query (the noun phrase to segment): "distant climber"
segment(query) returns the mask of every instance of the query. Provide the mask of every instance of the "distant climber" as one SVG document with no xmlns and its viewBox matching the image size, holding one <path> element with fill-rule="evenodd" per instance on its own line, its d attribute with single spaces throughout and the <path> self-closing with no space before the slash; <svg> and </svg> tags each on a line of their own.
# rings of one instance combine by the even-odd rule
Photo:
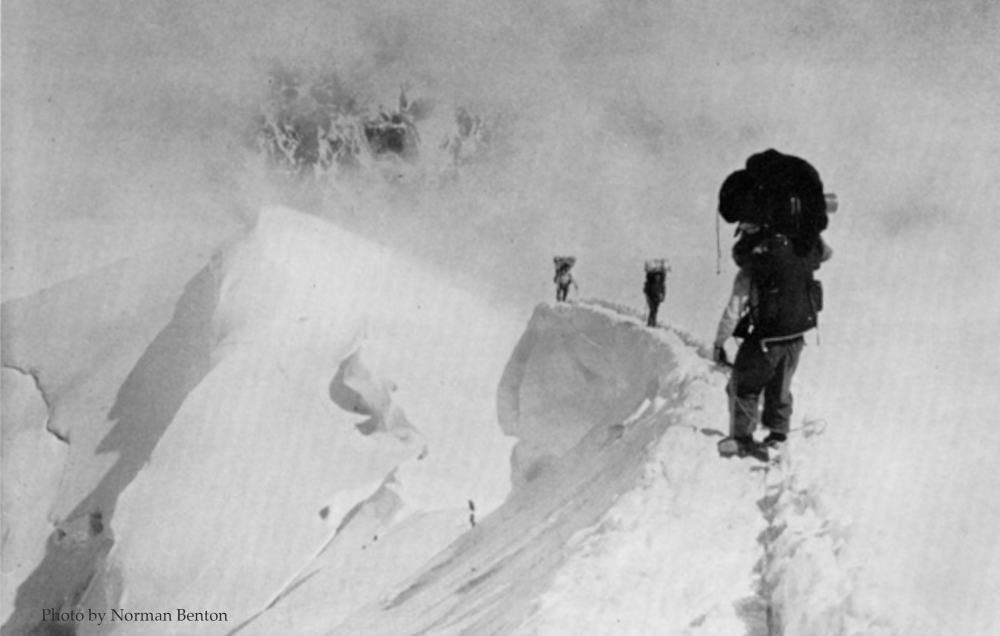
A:
<svg viewBox="0 0 1000 636">
<path fill-rule="evenodd" d="M 657 315 L 659 307 L 665 298 L 666 290 L 666 274 L 670 271 L 670 267 L 666 259 L 652 259 L 646 261 L 645 266 L 646 277 L 643 290 L 648 305 L 647 326 L 654 328 L 657 324 Z"/>
<path fill-rule="evenodd" d="M 572 275 L 571 270 L 577 259 L 571 256 L 563 257 L 554 257 L 555 272 L 554 282 L 557 286 L 556 295 L 557 302 L 565 302 L 567 299 L 570 285 L 579 290 L 577 284 Z"/>
<path fill-rule="evenodd" d="M 740 269 L 734 281 L 732 293 L 719 324 L 712 354 L 717 363 L 730 366 L 724 345 L 731 336 L 741 341 L 727 388 L 730 404 L 730 435 L 719 443 L 720 455 L 752 456 L 766 461 L 769 448 L 778 448 L 787 438 L 792 410 L 791 382 L 804 344 L 803 334 L 817 326 L 818 313 L 822 308 L 822 288 L 812 275 L 833 253 L 819 235 L 828 225 L 828 215 L 836 210 L 836 198 L 824 192 L 817 170 L 801 159 L 770 150 L 749 157 L 746 168 L 727 177 L 719 193 L 719 213 L 725 221 L 738 223 L 738 239 L 733 248 L 733 258 Z M 752 436 L 759 422 L 770 432 L 759 445 Z M 759 405 L 763 394 L 763 411 Z"/>
</svg>

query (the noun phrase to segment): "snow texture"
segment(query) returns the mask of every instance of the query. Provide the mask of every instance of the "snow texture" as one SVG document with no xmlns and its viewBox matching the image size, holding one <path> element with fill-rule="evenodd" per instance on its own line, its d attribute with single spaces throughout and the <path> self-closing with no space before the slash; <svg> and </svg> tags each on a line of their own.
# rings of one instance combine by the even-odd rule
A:
<svg viewBox="0 0 1000 636">
<path fill-rule="evenodd" d="M 370 542 L 399 518 L 421 514 L 409 524 L 427 534 L 432 527 L 445 541 L 467 527 L 467 501 L 474 500 L 485 513 L 499 504 L 509 487 L 506 476 L 510 444 L 495 425 L 493 390 L 516 334 L 465 292 L 370 243 L 345 234 L 323 221 L 284 208 L 265 209 L 252 232 L 224 243 L 218 252 L 156 253 L 113 265 L 4 305 L 4 431 L 5 470 L 33 462 L 41 477 L 23 488 L 5 478 L 5 566 L 18 564 L 4 580 L 6 632 L 27 633 L 38 621 L 41 608 L 154 611 L 167 607 L 208 608 L 229 615 L 230 629 L 266 608 L 319 571 L 324 560 L 360 595 L 364 589 L 344 567 L 343 546 Z M 129 623 L 115 633 L 175 633 L 170 624 Z M 48 421 L 29 382 L 12 369 L 30 369 L 48 403 Z M 455 322 L 437 322 L 420 314 L 435 305 L 449 308 Z M 31 515 L 19 514 L 28 495 L 42 504 Z M 86 621 L 78 633 L 105 633 L 108 627 Z M 398 559 L 415 548 L 407 543 L 384 558 Z M 191 627 L 213 633 L 220 626 L 202 622 Z M 482 356 L 470 359 L 466 354 L 474 341 Z"/>
<path fill-rule="evenodd" d="M 948 633 L 949 618 L 912 602 L 887 568 L 912 554 L 914 548 L 880 538 L 850 504 L 857 491 L 832 475 L 828 423 L 797 414 L 788 446 L 773 463 L 719 458 L 715 444 L 726 433 L 725 373 L 708 361 L 704 344 L 673 328 L 648 329 L 637 311 L 600 301 L 538 305 L 518 340 L 516 323 L 495 315 L 461 287 L 321 220 L 282 208 L 267 208 L 251 231 L 223 242 L 218 250 L 193 249 L 158 269 L 156 251 L 4 304 L 4 356 L 3 634 L 35 634 L 41 608 L 154 612 L 174 608 L 227 613 L 226 623 L 81 623 L 63 628 L 79 634 L 516 635 L 891 635 Z M 117 304 L 98 299 L 110 287 Z M 808 408 L 812 393 L 796 385 Z M 57 321 L 35 321 L 50 311 Z"/>
</svg>

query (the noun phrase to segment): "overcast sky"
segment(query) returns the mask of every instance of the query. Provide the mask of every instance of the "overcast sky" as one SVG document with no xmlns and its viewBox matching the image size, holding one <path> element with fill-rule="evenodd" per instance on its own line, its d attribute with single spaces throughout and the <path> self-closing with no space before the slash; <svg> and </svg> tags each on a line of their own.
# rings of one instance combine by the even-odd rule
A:
<svg viewBox="0 0 1000 636">
<path fill-rule="evenodd" d="M 701 333 L 710 332 L 729 283 L 731 228 L 722 227 L 723 274 L 716 275 L 715 201 L 720 182 L 752 153 L 772 146 L 812 161 L 843 205 L 827 235 L 843 262 L 878 263 L 887 242 L 916 247 L 933 275 L 963 286 L 969 270 L 996 270 L 997 258 L 987 238 L 996 230 L 1000 136 L 1000 8 L 993 2 L 635 2 L 537 2 L 187 1 L 9 0 L 3 4 L 3 179 L 5 243 L 22 240 L 14 222 L 47 223 L 67 218 L 124 218 L 232 214 L 273 197 L 248 188 L 241 156 L 256 107 L 267 91 L 268 71 L 277 64 L 305 73 L 335 72 L 354 79 L 358 90 L 391 106 L 402 82 L 439 100 L 508 116 L 515 157 L 470 180 L 460 192 L 423 192 L 404 200 L 373 203 L 365 233 L 451 269 L 467 269 L 524 306 L 551 295 L 551 255 L 574 253 L 583 294 L 641 304 L 641 260 L 666 256 L 675 263 L 665 316 Z M 892 284 L 876 275 L 867 278 L 865 289 Z"/>
</svg>

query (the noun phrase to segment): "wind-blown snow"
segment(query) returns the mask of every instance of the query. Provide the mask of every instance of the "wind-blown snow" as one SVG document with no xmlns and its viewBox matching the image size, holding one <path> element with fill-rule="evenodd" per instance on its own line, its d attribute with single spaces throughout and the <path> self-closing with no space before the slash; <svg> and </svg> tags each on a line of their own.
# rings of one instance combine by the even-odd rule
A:
<svg viewBox="0 0 1000 636">
<path fill-rule="evenodd" d="M 680 331 L 645 328 L 635 312 L 608 303 L 540 305 L 518 341 L 468 293 L 324 222 L 283 208 L 264 209 L 252 233 L 229 242 L 188 282 L 172 316 L 122 381 L 97 448 L 81 422 L 101 430 L 100 409 L 70 391 L 73 370 L 92 363 L 103 388 L 122 375 L 125 353 L 102 362 L 93 352 L 56 369 L 59 353 L 36 345 L 45 330 L 5 350 L 5 359 L 32 370 L 52 412 L 85 415 L 74 427 L 48 422 L 55 453 L 45 465 L 49 476 L 69 443 L 62 486 L 36 487 L 40 500 L 73 502 L 89 475 L 93 490 L 61 521 L 42 554 L 30 537 L 41 530 L 40 519 L 26 514 L 5 530 L 4 561 L 20 559 L 4 586 L 22 582 L 5 632 L 29 633 L 40 607 L 127 608 L 130 612 L 177 608 L 227 612 L 228 622 L 186 624 L 184 634 L 506 634 L 552 636 L 563 634 L 742 634 L 863 635 L 942 634 L 967 621 L 912 602 L 926 592 L 889 574 L 927 545 L 894 541 L 857 512 L 857 483 L 840 479 L 836 466 L 846 461 L 829 422 L 808 416 L 816 400 L 800 378 L 793 437 L 777 466 L 719 458 L 714 445 L 725 432 L 724 374 L 704 359 L 705 348 Z M 44 408 L 29 376 L 5 370 L 5 384 L 25 405 L 5 431 L 29 431 Z M 24 326 L 33 311 L 70 301 L 56 288 L 5 306 L 5 321 Z M 982 589 L 965 587 L 967 607 L 987 608 L 995 576 L 986 562 Z M 125 623 L 115 633 L 179 633 L 171 623 Z M 426 306 L 447 307 L 474 341 L 455 338 L 457 327 L 440 314 L 420 322 Z M 102 472 L 102 449 L 119 449 L 118 460 Z M 138 303 L 126 324 L 163 305 Z M 78 634 L 107 634 L 107 627 L 84 621 Z M 39 443 L 16 432 L 10 449 Z M 988 610 L 978 610 L 982 634 L 991 626 Z M 132 422 L 118 433 L 109 423 Z M 986 546 L 971 534 L 970 548 Z"/>
<path fill-rule="evenodd" d="M 447 348 L 463 345 L 444 322 L 420 331 L 405 330 L 424 307 L 447 307 L 487 353 L 497 332 L 477 331 L 471 302 L 371 245 L 331 230 L 327 224 L 288 211 L 270 210 L 263 214 L 252 237 L 227 254 L 220 268 L 219 305 L 213 323 L 218 341 L 214 351 L 222 360 L 188 398 L 142 472 L 121 497 L 113 526 L 118 539 L 109 558 L 109 570 L 126 581 L 129 603 L 137 607 L 212 607 L 245 619 L 250 609 L 263 610 L 301 571 L 349 519 L 351 508 L 377 494 L 386 475 L 401 468 L 385 487 L 397 499 L 380 511 L 382 525 L 389 526 L 403 507 L 461 509 L 469 498 L 488 508 L 501 490 L 506 447 L 491 424 L 489 399 L 476 404 L 474 391 L 463 395 L 463 374 L 477 381 L 475 360 L 448 360 Z M 436 447 L 421 437 L 422 423 L 435 435 L 447 430 L 449 444 Z M 161 546 L 171 565 L 149 560 L 149 544 Z M 466 452 L 484 459 L 472 474 Z M 194 572 L 211 587 L 183 583 Z M 432 416 L 424 412 L 430 392 L 438 408 Z M 492 474 L 486 442 L 497 444 Z M 180 515 L 174 502 L 181 492 L 188 501 Z M 233 525 L 239 525 L 241 541 L 232 541 Z M 453 409 L 440 414 L 440 404 L 448 399 Z"/>
<path fill-rule="evenodd" d="M 329 633 L 434 634 L 604 634 L 675 633 L 701 625 L 704 633 L 742 633 L 758 612 L 753 571 L 763 551 L 757 537 L 766 527 L 757 505 L 763 490 L 747 464 L 720 462 L 714 450 L 724 406 L 710 391 L 722 389 L 722 377 L 710 377 L 708 364 L 673 333 L 648 331 L 637 322 L 601 308 L 540 306 L 509 364 L 500 396 L 551 395 L 552 400 L 526 400 L 508 416 L 525 415 L 519 425 L 555 423 L 537 439 L 548 459 L 530 467 L 507 503 L 402 586 Z M 591 395 L 613 392 L 616 386 L 622 389 L 614 417 L 598 410 L 584 416 Z M 581 406 L 574 420 L 580 428 L 567 427 L 567 408 L 575 399 Z M 648 372 L 637 388 L 627 382 Z"/>
<path fill-rule="evenodd" d="M 0 603 L 4 609 L 4 621 L 13 605 L 15 588 L 43 558 L 45 546 L 38 538 L 46 535 L 50 529 L 45 508 L 36 503 L 48 496 L 58 487 L 60 472 L 66 456 L 66 445 L 44 430 L 48 414 L 47 407 L 32 377 L 4 367 L 2 374 L 3 407 L 2 412 L 2 502 L 2 548 L 2 596 Z"/>
<path fill-rule="evenodd" d="M 540 434 L 544 460 L 529 464 L 508 502 L 413 576 L 334 629 L 304 633 L 347 634 L 662 634 L 946 634 L 965 617 L 943 617 L 918 604 L 900 604 L 895 592 L 883 585 L 887 566 L 914 557 L 919 548 L 905 542 L 869 542 L 873 528 L 851 515 L 850 495 L 818 459 L 828 451 L 826 422 L 796 418 L 795 431 L 779 465 L 767 467 L 750 460 L 720 460 L 714 448 L 727 420 L 722 395 L 725 378 L 673 332 L 645 330 L 636 319 L 594 306 L 556 307 L 540 306 L 510 361 L 501 390 L 501 405 L 516 403 L 512 396 L 550 393 L 552 401 L 536 400 L 522 410 L 540 427 L 550 420 L 557 424 Z M 584 431 L 565 426 L 567 407 L 575 396 L 582 405 L 650 363 L 656 368 L 644 390 L 623 391 L 617 420 L 581 409 L 574 418 Z M 986 590 L 970 590 L 980 606 L 991 596 Z"/>
<path fill-rule="evenodd" d="M 8 411 L 10 394 L 4 392 L 4 435 L 19 429 L 20 440 L 4 437 L 5 467 L 25 467 L 31 458 L 13 457 L 28 438 L 54 449 L 40 455 L 30 471 L 13 480 L 4 479 L 5 488 L 21 482 L 32 484 L 33 514 L 23 517 L 5 508 L 9 542 L 26 547 L 24 551 L 4 553 L 4 563 L 18 562 L 19 567 L 4 577 L 4 598 L 18 601 L 2 605 L 5 620 L 15 614 L 7 625 L 38 621 L 33 608 L 44 599 L 56 605 L 74 601 L 91 574 L 95 558 L 108 547 L 103 522 L 118 493 L 142 466 L 184 390 L 184 382 L 204 366 L 196 330 L 176 328 L 197 321 L 197 317 L 184 309 L 193 292 L 185 293 L 185 283 L 203 267 L 215 233 L 209 232 L 185 245 L 167 244 L 97 269 L 2 305 L 3 366 L 31 374 L 47 407 L 47 416 L 18 420 Z"/>
<path fill-rule="evenodd" d="M 21 583 L 9 628 L 31 629 L 42 607 L 68 608 L 77 602 L 101 611 L 122 605 L 152 612 L 164 607 L 212 608 L 236 621 L 246 620 L 321 568 L 346 539 L 334 540 L 343 528 L 358 521 L 374 535 L 412 513 L 423 511 L 420 533 L 433 528 L 447 539 L 465 528 L 469 500 L 487 514 L 507 493 L 509 447 L 495 423 L 493 391 L 517 328 L 455 284 L 317 219 L 284 208 L 263 210 L 253 232 L 224 246 L 206 266 L 204 252 L 192 252 L 186 267 L 158 268 L 160 254 L 153 254 L 4 305 L 5 337 L 14 326 L 19 338 L 5 343 L 4 365 L 32 370 L 50 403 L 48 428 L 69 444 L 61 482 L 35 493 L 59 525 L 42 559 L 37 521 L 20 516 L 5 550 L 5 564 L 34 554 L 15 580 L 5 579 L 5 594 Z M 107 305 L 93 288 L 117 287 L 118 305 Z M 126 625 L 123 632 L 153 633 L 155 625 Z M 81 633 L 103 633 L 107 628 L 84 622 Z M 36 321 L 43 311 L 63 317 L 63 322 Z M 180 293 L 179 274 L 197 271 Z M 177 294 L 172 317 L 165 311 L 171 293 Z M 352 578 L 333 557 L 338 576 Z"/>
</svg>

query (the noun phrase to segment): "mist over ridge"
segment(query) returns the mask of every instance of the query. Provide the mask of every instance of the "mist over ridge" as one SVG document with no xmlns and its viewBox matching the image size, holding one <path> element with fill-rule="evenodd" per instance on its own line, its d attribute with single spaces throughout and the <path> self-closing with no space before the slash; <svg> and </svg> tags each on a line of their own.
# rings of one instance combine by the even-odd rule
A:
<svg viewBox="0 0 1000 636">
<path fill-rule="evenodd" d="M 326 3 L 301 0 L 293 2 L 215 3 L 7 3 L 5 147 L 17 161 L 6 162 L 8 218 L 157 217 L 253 216 L 260 203 L 292 202 L 451 269 L 473 272 L 506 294 L 531 300 L 548 291 L 543 269 L 553 252 L 578 252 L 586 293 L 635 303 L 639 291 L 622 298 L 622 284 L 641 257 L 665 255 L 677 260 L 675 299 L 693 329 L 714 318 L 703 293 L 723 294 L 728 281 L 715 276 L 714 198 L 722 178 L 752 152 L 772 146 L 810 158 L 845 206 L 829 230 L 833 244 L 900 237 L 916 242 L 958 220 L 958 234 L 992 199 L 985 168 L 997 161 L 996 133 L 977 125 L 995 111 L 996 80 L 981 70 L 997 47 L 987 36 L 997 14 L 984 8 L 803 3 L 779 12 L 775 4 L 735 11 L 725 3 L 543 3 Z M 447 187 L 339 183 L 334 197 L 262 187 L 250 139 L 277 66 L 305 76 L 337 75 L 368 113 L 395 106 L 402 86 L 436 104 L 441 119 L 460 107 L 505 121 L 503 158 Z M 426 130 L 424 156 L 441 139 Z"/>
<path fill-rule="evenodd" d="M 252 227 L 262 206 L 288 204 L 455 276 L 502 311 L 523 315 L 551 295 L 551 256 L 574 253 L 581 296 L 641 307 L 642 260 L 666 256 L 673 264 L 662 318 L 703 338 L 710 338 L 735 271 L 727 255 L 733 228 L 724 225 L 717 255 L 715 207 L 719 184 L 752 153 L 771 147 L 809 159 L 842 203 L 825 236 L 836 255 L 820 274 L 829 298 L 821 320 L 822 345 L 811 344 L 799 376 L 807 386 L 795 410 L 831 421 L 828 442 L 874 473 L 834 464 L 826 467 L 859 491 L 875 476 L 894 475 L 858 504 L 873 528 L 920 528 L 911 553 L 969 528 L 996 526 L 996 496 L 988 494 L 1000 432 L 993 424 L 1000 361 L 989 346 L 1000 338 L 1000 214 L 1000 131 L 999 8 L 987 2 L 763 2 L 750 7 L 729 2 L 491 1 L 425 3 L 300 0 L 83 2 L 12 0 L 3 4 L 3 298 L 27 296 L 162 244 L 211 244 Z M 350 114 L 363 123 L 399 107 L 401 93 L 435 106 L 416 126 L 421 145 L 407 160 L 386 156 L 355 169 L 289 178 L 270 167 L 253 140 L 273 104 L 275 71 L 311 82 L 335 76 L 355 105 Z M 946 587 L 949 599 L 996 580 L 997 549 L 989 544 L 968 541 L 908 569 L 915 597 L 929 603 Z M 440 144 L 459 129 L 459 108 L 494 125 L 493 151 L 456 167 Z M 900 505 L 896 486 L 910 482 L 942 496 Z"/>
</svg>

